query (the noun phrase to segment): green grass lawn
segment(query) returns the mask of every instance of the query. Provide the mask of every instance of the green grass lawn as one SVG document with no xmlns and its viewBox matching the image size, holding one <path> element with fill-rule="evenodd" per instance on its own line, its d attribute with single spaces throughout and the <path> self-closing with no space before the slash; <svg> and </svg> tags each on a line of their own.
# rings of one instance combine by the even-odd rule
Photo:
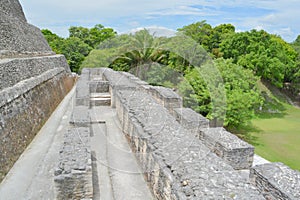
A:
<svg viewBox="0 0 300 200">
<path fill-rule="evenodd" d="M 256 154 L 257 154 L 272 162 L 281 162 L 289 166 L 294 169 L 300 170 L 300 109 L 291 105 L 284 103 L 282 103 L 285 109 L 282 114 L 265 115 L 258 116 L 256 119 L 252 120 L 252 127 L 250 128 L 244 129 L 244 131 L 247 135 L 248 141 L 254 145 Z"/>
</svg>

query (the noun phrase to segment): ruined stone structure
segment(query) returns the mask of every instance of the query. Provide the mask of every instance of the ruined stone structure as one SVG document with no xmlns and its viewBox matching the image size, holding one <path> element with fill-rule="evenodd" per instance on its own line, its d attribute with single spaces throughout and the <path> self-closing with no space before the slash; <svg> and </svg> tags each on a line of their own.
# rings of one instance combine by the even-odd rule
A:
<svg viewBox="0 0 300 200">
<path fill-rule="evenodd" d="M 1 0 L 0 5 L 0 182 L 5 175 L 15 162 L 56 107 L 72 87 L 74 81 L 71 75 L 70 70 L 63 55 L 55 55 L 47 43 L 39 29 L 27 23 L 20 4 L 17 0 Z"/>
<path fill-rule="evenodd" d="M 95 166 L 96 160 L 92 151 L 93 125 L 107 122 L 96 119 L 94 109 L 100 107 L 109 108 L 116 116 L 112 120 L 117 121 L 119 130 L 126 138 L 133 154 L 139 165 L 144 178 L 148 185 L 151 192 L 146 198 L 144 193 L 134 199 L 147 199 L 152 194 L 154 199 L 256 199 L 300 199 L 300 173 L 280 163 L 271 163 L 253 166 L 254 147 L 241 140 L 222 128 L 210 128 L 208 120 L 190 109 L 182 107 L 182 99 L 169 88 L 152 86 L 129 73 L 117 72 L 107 68 L 97 69 L 84 69 L 77 83 L 74 104 L 69 122 L 64 131 L 55 169 L 43 173 L 52 173 L 50 182 L 54 184 L 55 194 L 56 199 L 98 199 L 105 192 L 110 192 L 105 188 L 100 194 L 96 192 L 99 181 L 95 181 L 96 177 L 103 178 L 102 174 L 96 176 L 97 170 Z M 18 0 L 1 0 L 0 5 L 0 146 L 0 181 L 4 176 L 73 85 L 73 79 L 70 75 L 70 71 L 64 57 L 53 53 L 38 29 L 27 23 Z M 116 167 L 123 161 L 120 154 L 114 162 Z M 119 175 L 114 170 L 111 179 Z M 119 183 L 115 188 L 124 190 Z M 118 195 L 116 199 L 129 199 Z M 50 196 L 39 196 L 47 200 Z M 114 184 L 123 180 L 115 179 Z M 115 134 L 116 128 L 109 134 Z M 106 156 L 111 155 L 105 151 Z M 30 188 L 35 191 L 35 187 Z"/>
<path fill-rule="evenodd" d="M 117 72 L 107 68 L 84 69 L 78 83 L 76 90 L 76 102 L 70 123 L 76 125 L 68 131 L 76 130 L 79 136 L 89 132 L 91 124 L 96 123 L 91 117 L 92 107 L 108 105 L 106 98 L 95 99 L 96 94 L 110 93 L 111 99 L 111 106 L 115 108 L 123 132 L 141 168 L 145 178 L 155 199 L 266 199 L 300 199 L 300 173 L 278 163 L 263 164 L 252 167 L 254 152 L 254 148 L 222 128 L 209 128 L 208 120 L 202 116 L 187 108 L 183 108 L 181 98 L 171 90 L 161 87 L 151 86 L 132 75 L 124 72 Z M 89 140 L 84 140 L 85 150 L 72 151 L 72 153 L 61 152 L 60 162 L 56 170 L 56 178 L 58 195 L 59 199 L 80 197 L 85 199 L 92 198 L 93 183 L 91 173 L 91 151 Z M 76 156 L 80 165 L 73 163 L 72 170 L 68 171 L 70 160 L 74 160 Z M 71 184 L 63 184 L 72 179 Z M 76 140 L 73 146 L 77 146 Z M 82 151 L 86 153 L 82 157 Z"/>
</svg>

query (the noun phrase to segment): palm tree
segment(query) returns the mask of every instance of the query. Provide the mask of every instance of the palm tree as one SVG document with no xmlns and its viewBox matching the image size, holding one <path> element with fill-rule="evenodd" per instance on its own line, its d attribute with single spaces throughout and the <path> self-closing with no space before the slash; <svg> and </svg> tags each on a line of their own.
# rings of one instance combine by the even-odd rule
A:
<svg viewBox="0 0 300 200">
<path fill-rule="evenodd" d="M 124 47 L 120 48 L 121 52 L 125 52 L 126 53 L 121 53 L 119 57 L 114 61 L 117 63 L 126 63 L 129 67 L 131 72 L 142 79 L 144 79 L 147 72 L 151 67 L 152 63 L 163 63 L 165 56 L 166 58 L 166 53 L 161 47 L 163 39 L 161 38 L 154 37 L 154 35 L 151 35 L 148 30 L 145 29 L 138 32 L 131 36 L 130 42 L 126 45 Z"/>
</svg>

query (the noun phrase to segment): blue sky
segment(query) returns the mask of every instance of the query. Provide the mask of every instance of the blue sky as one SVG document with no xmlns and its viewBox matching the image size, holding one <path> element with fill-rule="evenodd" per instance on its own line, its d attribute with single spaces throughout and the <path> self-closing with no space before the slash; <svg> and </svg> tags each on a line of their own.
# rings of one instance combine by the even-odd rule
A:
<svg viewBox="0 0 300 200">
<path fill-rule="evenodd" d="M 157 28 L 162 27 L 173 30 L 198 21 L 207 20 L 208 23 L 214 26 L 225 23 L 230 23 L 234 25 L 237 31 L 245 31 L 253 29 L 263 29 L 271 33 L 277 34 L 289 42 L 294 41 L 300 33 L 300 24 L 298 20 L 300 17 L 300 0 L 248 0 L 246 1 L 240 0 L 139 0 L 41 0 L 20 0 L 28 21 L 42 29 L 47 28 L 61 36 L 68 37 L 68 28 L 71 26 L 77 26 L 92 27 L 96 24 L 101 24 L 107 27 L 112 27 L 119 33 L 124 33 L 137 28 L 146 27 L 150 27 Z"/>
</svg>

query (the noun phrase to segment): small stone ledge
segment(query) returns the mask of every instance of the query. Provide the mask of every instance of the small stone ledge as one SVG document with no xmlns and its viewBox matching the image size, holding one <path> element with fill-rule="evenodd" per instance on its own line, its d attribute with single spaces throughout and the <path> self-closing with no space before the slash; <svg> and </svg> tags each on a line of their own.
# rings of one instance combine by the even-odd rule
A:
<svg viewBox="0 0 300 200">
<path fill-rule="evenodd" d="M 248 169 L 252 166 L 253 162 L 254 154 L 254 147 L 240 139 L 236 136 L 229 132 L 228 132 L 223 128 L 209 128 L 205 129 L 201 129 L 199 133 L 199 139 L 203 141 L 205 145 L 213 151 L 218 156 L 222 158 L 226 163 L 230 164 L 233 168 L 237 170 L 244 169 Z"/>
<path fill-rule="evenodd" d="M 268 164 L 258 165 L 250 169 L 250 180 L 259 190 L 264 196 L 266 199 L 295 200 L 300 199 L 300 172 L 292 169 L 281 163 L 266 163 Z"/>
<path fill-rule="evenodd" d="M 90 139 L 90 129 L 85 127 L 75 127 L 77 128 L 72 128 L 66 131 L 64 135 L 64 143 L 59 155 L 59 164 L 57 168 L 54 173 L 55 177 L 56 195 L 56 199 L 93 199 L 92 170 L 91 154 Z"/>
<path fill-rule="evenodd" d="M 90 125 L 91 119 L 88 107 L 86 106 L 75 106 L 74 108 L 73 106 L 73 111 L 70 120 L 70 124 L 72 124 L 77 127 L 89 127 Z"/>
<path fill-rule="evenodd" d="M 39 76 L 47 71 L 52 70 L 58 68 L 63 68 L 67 73 L 71 72 L 67 64 L 64 56 L 60 55 L 54 55 L 52 56 L 35 57 L 25 58 L 3 59 L 0 60 L 0 75 L 1 79 L 0 86 L 0 90 L 7 88 L 12 87 L 19 82 L 35 77 Z"/>
<path fill-rule="evenodd" d="M 189 108 L 176 108 L 173 113 L 172 113 L 177 121 L 186 129 L 198 136 L 199 134 L 199 130 L 204 128 L 209 128 L 209 120 L 201 115 L 201 114 L 196 113 L 196 112 Z"/>
<path fill-rule="evenodd" d="M 7 104 L 15 99 L 31 90 L 42 83 L 47 81 L 65 72 L 64 68 L 54 68 L 56 69 L 49 70 L 35 77 L 30 78 L 19 82 L 13 86 L 0 91 L 0 107 L 5 106 L 3 105 Z"/>
</svg>

